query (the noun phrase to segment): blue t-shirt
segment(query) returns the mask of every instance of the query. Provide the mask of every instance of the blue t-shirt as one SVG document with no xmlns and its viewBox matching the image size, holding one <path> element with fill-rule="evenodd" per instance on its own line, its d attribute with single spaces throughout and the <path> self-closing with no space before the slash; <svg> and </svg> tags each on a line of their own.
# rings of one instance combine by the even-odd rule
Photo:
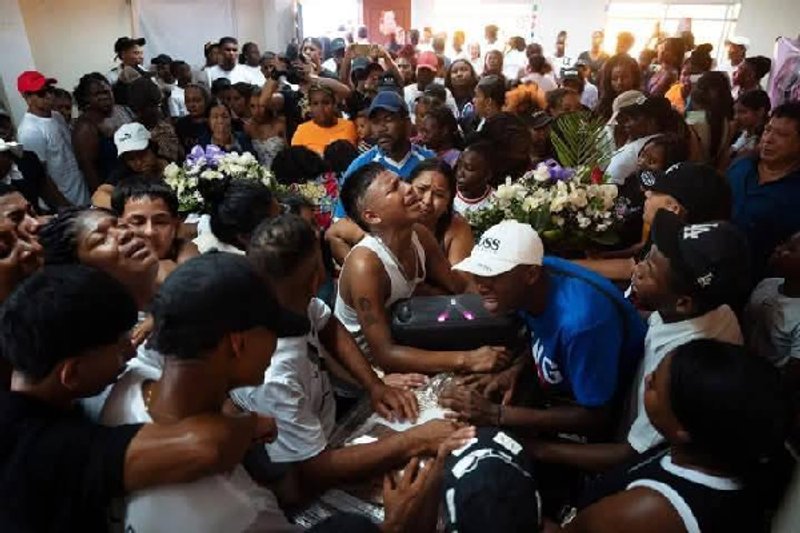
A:
<svg viewBox="0 0 800 533">
<path fill-rule="evenodd" d="M 779 180 L 759 185 L 758 157 L 743 157 L 733 162 L 726 173 L 732 194 L 732 222 L 747 235 L 751 251 L 753 274 L 757 280 L 761 278 L 768 259 L 777 245 L 786 240 L 800 229 L 800 170 L 791 173 Z"/>
<path fill-rule="evenodd" d="M 411 149 L 402 161 L 396 162 L 381 152 L 377 145 L 361 155 L 353 161 L 343 175 L 340 185 L 340 189 L 346 179 L 357 170 L 371 162 L 375 162 L 379 163 L 387 169 L 395 173 L 405 180 L 409 180 L 412 173 L 419 163 L 427 159 L 435 158 L 436 154 L 422 147 L 412 144 Z M 338 200 L 334 212 L 335 218 L 343 218 L 347 216 L 341 201 Z"/>
<path fill-rule="evenodd" d="M 548 395 L 570 397 L 582 406 L 591 407 L 603 406 L 612 401 L 617 393 L 626 391 L 642 356 L 646 326 L 636 310 L 613 284 L 604 278 L 584 268 L 562 259 L 548 256 L 544 258 L 543 265 L 549 276 L 549 290 L 547 308 L 538 316 L 520 312 L 531 332 L 531 349 L 536 365 L 540 384 Z"/>
</svg>

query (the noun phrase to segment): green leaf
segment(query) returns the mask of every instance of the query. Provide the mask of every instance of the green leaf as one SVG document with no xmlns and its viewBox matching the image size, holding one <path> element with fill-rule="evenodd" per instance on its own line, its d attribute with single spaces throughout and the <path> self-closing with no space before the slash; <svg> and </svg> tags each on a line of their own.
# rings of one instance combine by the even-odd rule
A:
<svg viewBox="0 0 800 533">
<path fill-rule="evenodd" d="M 597 117 L 588 112 L 573 112 L 559 116 L 551 130 L 551 139 L 559 161 L 562 166 L 577 169 L 581 167 L 586 167 L 590 169 L 596 167 L 604 168 L 613 153 L 613 140 L 605 133 L 605 123 L 601 117 Z"/>
</svg>

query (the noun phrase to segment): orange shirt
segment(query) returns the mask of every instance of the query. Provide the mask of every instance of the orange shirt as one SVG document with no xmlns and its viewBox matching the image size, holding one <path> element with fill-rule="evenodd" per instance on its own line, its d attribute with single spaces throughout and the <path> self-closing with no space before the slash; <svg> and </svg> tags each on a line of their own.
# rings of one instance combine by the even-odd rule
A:
<svg viewBox="0 0 800 533">
<path fill-rule="evenodd" d="M 685 110 L 685 101 L 682 94 L 682 85 L 680 82 L 676 82 L 671 86 L 665 94 L 664 97 L 669 100 L 673 107 L 681 114 L 683 114 Z"/>
<path fill-rule="evenodd" d="M 356 128 L 353 122 L 338 117 L 336 125 L 326 128 L 320 127 L 312 121 L 308 121 L 298 126 L 291 143 L 294 146 L 304 146 L 316 152 L 322 157 L 325 147 L 335 141 L 340 140 L 345 140 L 356 146 L 357 142 L 357 133 Z"/>
</svg>

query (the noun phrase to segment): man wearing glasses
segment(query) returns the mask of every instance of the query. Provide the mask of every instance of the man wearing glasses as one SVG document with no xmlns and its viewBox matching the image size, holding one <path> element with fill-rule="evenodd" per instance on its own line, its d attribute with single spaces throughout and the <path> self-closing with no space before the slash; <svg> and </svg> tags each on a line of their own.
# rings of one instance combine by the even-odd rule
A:
<svg viewBox="0 0 800 533">
<path fill-rule="evenodd" d="M 18 127 L 17 138 L 24 148 L 35 153 L 45 167 L 47 174 L 57 186 L 67 201 L 75 205 L 87 205 L 90 201 L 90 193 L 84 178 L 78 166 L 72 146 L 70 130 L 64 118 L 57 112 L 53 112 L 53 87 L 58 81 L 54 79 L 46 77 L 37 71 L 25 71 L 18 78 L 18 90 L 28 104 L 28 109 Z"/>
</svg>

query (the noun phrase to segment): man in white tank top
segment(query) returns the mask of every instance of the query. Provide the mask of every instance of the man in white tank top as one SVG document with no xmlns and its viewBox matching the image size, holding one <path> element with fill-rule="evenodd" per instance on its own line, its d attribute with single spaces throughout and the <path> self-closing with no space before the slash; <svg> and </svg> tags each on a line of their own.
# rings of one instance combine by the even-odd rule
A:
<svg viewBox="0 0 800 533">
<path fill-rule="evenodd" d="M 428 351 L 394 344 L 390 331 L 387 309 L 398 300 L 412 296 L 418 284 L 426 279 L 453 294 L 464 292 L 464 282 L 452 274 L 448 263 L 431 233 L 418 223 L 422 214 L 419 198 L 412 186 L 378 164 L 369 164 L 354 173 L 344 184 L 341 194 L 342 201 L 349 217 L 366 231 L 367 235 L 351 250 L 342 268 L 334 313 L 356 340 L 373 365 L 387 372 L 416 372 L 430 374 L 440 372 L 492 372 L 505 367 L 509 361 L 509 353 L 503 347 L 484 347 L 470 351 Z"/>
</svg>

